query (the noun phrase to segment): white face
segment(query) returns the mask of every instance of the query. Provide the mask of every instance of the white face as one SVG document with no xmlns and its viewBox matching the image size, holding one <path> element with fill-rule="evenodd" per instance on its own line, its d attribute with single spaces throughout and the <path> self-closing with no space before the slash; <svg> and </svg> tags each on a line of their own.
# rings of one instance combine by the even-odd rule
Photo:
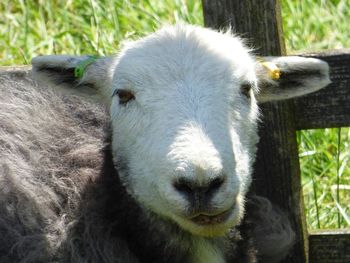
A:
<svg viewBox="0 0 350 263">
<path fill-rule="evenodd" d="M 222 34 L 200 28 L 178 26 L 177 28 L 166 28 L 146 38 L 130 44 L 120 54 L 113 81 L 113 90 L 114 94 L 111 109 L 113 132 L 113 148 L 120 175 L 130 193 L 146 208 L 174 221 L 183 228 L 196 235 L 209 236 L 225 235 L 229 228 L 238 223 L 243 213 L 244 196 L 250 183 L 251 168 L 255 153 L 257 112 L 256 102 L 251 90 L 246 95 L 246 87 L 256 89 L 255 62 L 241 42 L 228 34 Z"/>
</svg>

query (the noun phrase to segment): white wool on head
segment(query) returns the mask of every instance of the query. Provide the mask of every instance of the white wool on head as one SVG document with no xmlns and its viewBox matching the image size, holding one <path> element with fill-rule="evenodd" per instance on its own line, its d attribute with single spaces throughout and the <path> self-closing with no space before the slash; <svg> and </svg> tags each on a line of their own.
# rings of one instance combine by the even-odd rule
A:
<svg viewBox="0 0 350 263">
<path fill-rule="evenodd" d="M 249 84 L 256 91 L 255 61 L 240 39 L 234 37 L 229 33 L 224 34 L 195 26 L 178 25 L 164 28 L 149 36 L 126 45 L 119 56 L 114 75 L 112 92 L 116 89 L 130 90 L 137 98 L 126 105 L 120 105 L 117 97 L 113 99 L 111 107 L 114 140 L 113 145 L 117 165 L 119 155 L 128 166 L 128 175 L 126 180 L 133 195 L 145 206 L 175 220 L 181 225 L 193 232 L 201 234 L 201 228 L 179 217 L 189 208 L 188 202 L 173 188 L 173 183 L 181 177 L 204 184 L 219 174 L 224 174 L 225 182 L 220 191 L 213 197 L 212 206 L 218 208 L 218 212 L 235 207 L 232 217 L 227 224 L 234 225 L 238 223 L 243 211 L 243 198 L 250 183 L 251 168 L 255 152 L 256 137 L 257 105 L 253 95 L 249 99 L 242 94 L 240 85 Z M 220 234 L 229 227 L 225 225 L 217 229 L 203 230 L 203 235 Z"/>
</svg>

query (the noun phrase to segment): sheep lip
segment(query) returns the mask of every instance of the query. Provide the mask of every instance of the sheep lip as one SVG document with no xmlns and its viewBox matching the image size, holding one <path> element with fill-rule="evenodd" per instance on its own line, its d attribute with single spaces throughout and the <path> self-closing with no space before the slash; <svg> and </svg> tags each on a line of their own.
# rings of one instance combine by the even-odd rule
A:
<svg viewBox="0 0 350 263">
<path fill-rule="evenodd" d="M 230 209 L 215 215 L 212 215 L 200 214 L 191 218 L 192 219 L 190 220 L 199 225 L 212 225 L 219 224 L 224 222 L 231 216 L 233 209 Z"/>
</svg>

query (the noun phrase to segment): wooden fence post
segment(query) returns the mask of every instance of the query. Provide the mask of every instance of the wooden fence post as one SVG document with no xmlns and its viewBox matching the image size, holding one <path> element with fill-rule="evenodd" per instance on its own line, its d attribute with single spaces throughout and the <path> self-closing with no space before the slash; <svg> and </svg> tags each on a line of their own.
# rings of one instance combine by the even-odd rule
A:
<svg viewBox="0 0 350 263">
<path fill-rule="evenodd" d="M 300 173 L 294 116 L 293 103 L 287 102 L 269 103 L 262 104 L 263 121 L 259 129 L 260 140 L 254 174 L 253 191 L 268 198 L 273 202 L 283 208 L 288 214 L 296 234 L 296 242 L 292 251 L 285 262 L 307 262 L 308 248 L 300 180 Z M 285 48 L 283 38 L 281 18 L 281 12 L 279 0 L 202 0 L 205 25 L 214 28 L 223 28 L 230 26 L 241 36 L 245 37 L 256 48 L 259 55 L 285 55 Z"/>
</svg>

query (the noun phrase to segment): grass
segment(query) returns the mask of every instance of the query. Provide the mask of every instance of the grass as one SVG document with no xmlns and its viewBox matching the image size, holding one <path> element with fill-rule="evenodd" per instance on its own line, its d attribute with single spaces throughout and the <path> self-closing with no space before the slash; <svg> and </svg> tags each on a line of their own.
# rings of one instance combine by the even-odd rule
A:
<svg viewBox="0 0 350 263">
<path fill-rule="evenodd" d="M 0 6 L 0 65 L 29 64 L 32 57 L 42 54 L 93 54 L 106 55 L 115 53 L 123 39 L 133 39 L 153 31 L 163 23 L 173 23 L 179 20 L 197 24 L 203 24 L 203 19 L 200 0 L 165 0 L 161 1 L 149 0 L 138 1 L 134 0 L 70 0 L 66 1 L 58 0 L 1 0 Z M 350 205 L 350 128 L 337 129 L 313 130 L 299 132 L 297 136 L 300 148 L 300 157 L 305 205 L 309 228 L 330 228 L 349 227 Z M 282 0 L 282 11 L 286 44 L 288 53 L 296 53 L 346 47 L 350 38 L 350 31 L 348 27 L 350 20 L 348 13 L 350 9 L 350 2 L 346 0 L 314 0 L 304 1 Z"/>
<path fill-rule="evenodd" d="M 115 53 L 122 40 L 139 37 L 153 31 L 163 23 L 173 23 L 179 20 L 183 20 L 189 23 L 202 24 L 201 2 L 180 0 L 170 1 L 156 1 L 146 0 L 142 1 L 132 0 L 116 0 L 110 1 L 104 0 L 100 1 L 92 0 L 65 1 L 53 0 L 44 1 L 38 0 L 2 0 L 0 4 L 0 13 L 5 15 L 0 16 L 0 65 L 26 64 L 30 63 L 31 58 L 40 54 L 60 54 L 64 53 L 79 54 L 94 54 L 105 55 Z"/>
<path fill-rule="evenodd" d="M 300 161 L 305 209 L 308 228 L 313 229 L 340 228 L 350 227 L 350 128 L 345 128 L 310 130 L 298 132 L 297 137 L 299 144 Z M 284 24 L 284 32 L 288 53 L 293 53 L 349 47 L 350 32 L 348 28 L 350 21 L 348 13 L 350 9 L 350 2 L 346 0 L 323 0 L 301 1 L 286 1 L 282 1 Z"/>
<path fill-rule="evenodd" d="M 312 229 L 329 228 L 344 228 L 350 226 L 350 132 L 349 128 L 338 128 L 334 129 L 329 129 L 311 130 L 300 132 L 298 134 L 300 156 L 300 160 L 302 175 L 302 181 L 308 226 Z"/>
<path fill-rule="evenodd" d="M 287 50 L 291 53 L 303 51 L 313 51 L 349 47 L 350 31 L 347 29 L 350 21 L 349 13 L 350 3 L 348 0 L 310 0 L 306 1 L 292 0 L 282 0 L 284 24 L 284 33 L 286 41 Z"/>
</svg>

